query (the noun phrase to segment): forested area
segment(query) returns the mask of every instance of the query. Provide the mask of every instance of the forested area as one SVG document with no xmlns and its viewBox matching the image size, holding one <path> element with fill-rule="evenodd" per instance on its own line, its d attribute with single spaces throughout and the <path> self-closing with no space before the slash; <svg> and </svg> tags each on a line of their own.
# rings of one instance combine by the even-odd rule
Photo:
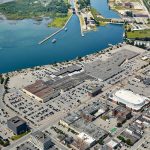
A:
<svg viewBox="0 0 150 150">
<path fill-rule="evenodd" d="M 78 2 L 77 2 L 79 6 L 79 9 L 88 8 L 86 7 L 90 6 L 90 0 L 78 0 Z"/>
<path fill-rule="evenodd" d="M 4 14 L 9 19 L 16 19 L 33 18 L 39 18 L 45 16 L 53 17 L 57 17 L 66 16 L 68 12 L 68 10 L 70 6 L 66 0 L 50 0 L 44 3 L 44 1 L 40 0 L 15 0 L 17 1 L 8 2 L 10 3 L 5 3 L 0 5 L 0 13 Z"/>
</svg>

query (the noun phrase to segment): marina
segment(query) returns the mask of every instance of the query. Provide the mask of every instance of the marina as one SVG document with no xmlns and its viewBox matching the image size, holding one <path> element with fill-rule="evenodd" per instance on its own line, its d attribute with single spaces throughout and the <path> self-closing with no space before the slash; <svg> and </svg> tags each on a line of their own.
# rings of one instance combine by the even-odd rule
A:
<svg viewBox="0 0 150 150">
<path fill-rule="evenodd" d="M 66 27 L 63 28 L 63 30 L 59 31 L 59 28 L 48 28 L 47 25 L 49 20 L 45 19 L 42 21 L 38 22 L 34 20 L 28 19 L 17 21 L 12 21 L 4 20 L 0 22 L 0 58 L 1 56 L 0 63 L 0 73 L 2 73 L 25 68 L 54 63 L 59 62 L 66 61 L 70 60 L 97 52 L 107 48 L 109 43 L 114 45 L 123 41 L 123 34 L 124 32 L 123 25 L 117 24 L 108 24 L 105 26 L 97 27 L 96 31 L 91 31 L 84 33 L 84 39 L 81 35 L 81 30 L 79 22 L 77 15 L 72 15 Z M 98 0 L 96 4 L 95 2 L 96 0 L 92 0 L 91 3 L 93 7 L 99 6 L 100 7 L 104 7 L 100 5 Z M 43 44 L 38 44 L 41 39 L 46 39 Z M 51 43 L 52 39 L 56 39 L 57 41 L 55 44 Z M 111 18 L 111 13 L 108 15 L 108 18 Z M 67 32 L 64 30 L 67 26 Z M 50 40 L 49 36 L 53 35 Z M 44 38 L 48 36 L 48 39 Z M 56 34 L 55 32 L 60 32 Z"/>
</svg>

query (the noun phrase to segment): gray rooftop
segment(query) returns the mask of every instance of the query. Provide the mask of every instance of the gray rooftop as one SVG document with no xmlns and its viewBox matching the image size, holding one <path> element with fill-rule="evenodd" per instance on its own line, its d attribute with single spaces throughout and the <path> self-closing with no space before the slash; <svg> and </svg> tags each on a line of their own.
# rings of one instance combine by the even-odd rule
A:
<svg viewBox="0 0 150 150">
<path fill-rule="evenodd" d="M 70 113 L 72 114 L 68 114 L 68 116 L 67 116 L 62 120 L 69 124 L 73 123 L 74 122 L 80 118 L 81 118 L 79 114 L 75 113 Z"/>
<path fill-rule="evenodd" d="M 25 123 L 26 123 L 23 119 L 17 116 L 14 117 L 8 120 L 10 122 L 16 126 L 16 127 L 21 125 Z"/>
<path fill-rule="evenodd" d="M 87 106 L 81 110 L 79 110 L 86 114 L 91 114 L 95 113 L 100 109 L 106 109 L 106 108 L 103 104 L 99 102 L 96 102 Z"/>
<path fill-rule="evenodd" d="M 57 72 L 52 73 L 57 76 L 64 75 L 68 73 L 71 73 L 76 71 L 80 71 L 82 68 L 76 65 L 74 65 L 64 68 L 61 69 Z"/>
<path fill-rule="evenodd" d="M 123 49 L 120 51 L 112 54 L 111 57 L 106 60 L 107 61 L 98 60 L 84 65 L 85 67 L 86 73 L 92 76 L 102 80 L 106 80 L 123 71 L 124 69 L 124 68 L 120 66 L 125 62 L 126 59 L 130 59 L 138 55 L 138 53 L 125 49 Z"/>
<path fill-rule="evenodd" d="M 88 123 L 90 122 L 86 122 L 82 119 L 80 119 L 76 121 L 72 124 L 70 126 L 76 129 L 77 131 L 86 133 L 88 135 L 96 139 L 97 140 L 98 140 L 108 134 L 107 133 L 107 132 L 94 124 L 92 122 Z"/>
<path fill-rule="evenodd" d="M 43 132 L 38 130 L 38 131 L 35 132 L 30 135 L 35 138 L 39 141 L 39 142 L 44 143 L 48 142 L 46 141 L 51 141 L 50 137 L 49 137 L 44 133 Z"/>
</svg>

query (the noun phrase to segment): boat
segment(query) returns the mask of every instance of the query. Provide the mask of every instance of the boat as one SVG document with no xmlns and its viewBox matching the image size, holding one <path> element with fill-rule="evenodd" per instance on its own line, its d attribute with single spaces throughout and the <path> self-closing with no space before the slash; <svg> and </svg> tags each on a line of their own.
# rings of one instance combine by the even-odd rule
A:
<svg viewBox="0 0 150 150">
<path fill-rule="evenodd" d="M 58 40 L 54 39 L 53 38 L 52 43 L 54 43 Z"/>
<path fill-rule="evenodd" d="M 108 46 L 112 47 L 113 45 L 112 44 L 108 44 Z"/>
<path fill-rule="evenodd" d="M 65 32 L 66 31 L 69 29 L 65 28 Z"/>
</svg>

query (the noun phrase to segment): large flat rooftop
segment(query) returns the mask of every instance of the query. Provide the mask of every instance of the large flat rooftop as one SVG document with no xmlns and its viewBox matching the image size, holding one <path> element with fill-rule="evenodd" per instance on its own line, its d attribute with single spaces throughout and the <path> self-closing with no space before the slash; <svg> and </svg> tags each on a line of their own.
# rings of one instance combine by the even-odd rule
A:
<svg viewBox="0 0 150 150">
<path fill-rule="evenodd" d="M 47 85 L 44 81 L 40 80 L 37 80 L 36 82 L 32 84 L 25 87 L 24 89 L 29 92 L 32 93 L 32 94 L 38 96 L 36 97 L 40 97 L 40 98 L 45 100 L 49 98 L 50 96 L 50 95 L 54 94 L 54 90 L 51 86 Z"/>
<path fill-rule="evenodd" d="M 86 73 L 92 76 L 93 77 L 97 78 L 104 81 L 105 80 L 106 80 L 123 71 L 124 69 L 121 65 L 127 60 L 132 59 L 132 58 L 137 56 L 138 54 L 138 53 L 124 48 L 121 50 L 111 54 L 106 60 L 97 60 L 93 62 L 86 64 L 84 64 Z"/>
</svg>

